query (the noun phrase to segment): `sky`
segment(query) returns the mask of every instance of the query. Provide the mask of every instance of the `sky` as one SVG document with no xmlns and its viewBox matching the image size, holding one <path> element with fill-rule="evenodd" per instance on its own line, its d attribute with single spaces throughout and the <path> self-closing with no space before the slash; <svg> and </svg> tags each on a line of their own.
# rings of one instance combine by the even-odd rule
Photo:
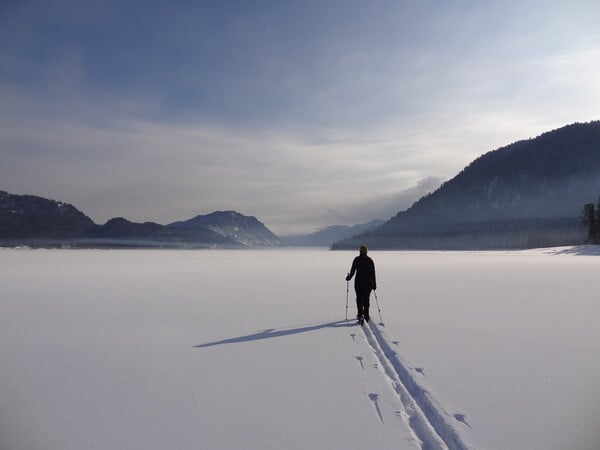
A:
<svg viewBox="0 0 600 450">
<path fill-rule="evenodd" d="M 600 120 L 600 3 L 595 0 L 549 1 L 308 0 L 88 1 L 44 1 L 6 0 L 0 3 L 0 189 L 17 194 L 32 194 L 72 203 L 99 224 L 119 215 L 133 221 L 173 222 L 218 210 L 234 210 L 257 217 L 278 235 L 304 233 L 332 224 L 353 224 L 389 218 L 455 175 L 472 160 L 488 151 L 571 123 Z"/>
</svg>

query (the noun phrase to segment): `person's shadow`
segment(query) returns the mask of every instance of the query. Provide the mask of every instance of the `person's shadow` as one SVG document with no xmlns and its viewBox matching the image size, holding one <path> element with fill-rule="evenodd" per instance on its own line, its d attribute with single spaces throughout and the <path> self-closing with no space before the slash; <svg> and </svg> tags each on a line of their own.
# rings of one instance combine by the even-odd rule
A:
<svg viewBox="0 0 600 450">
<path fill-rule="evenodd" d="M 201 344 L 193 346 L 195 348 L 204 348 L 228 344 L 233 344 L 280 337 L 310 332 L 327 328 L 336 328 L 351 327 L 355 326 L 354 322 L 341 320 L 341 321 L 328 322 L 319 324 L 302 326 L 293 328 L 277 329 L 268 329 L 252 334 Z"/>
</svg>

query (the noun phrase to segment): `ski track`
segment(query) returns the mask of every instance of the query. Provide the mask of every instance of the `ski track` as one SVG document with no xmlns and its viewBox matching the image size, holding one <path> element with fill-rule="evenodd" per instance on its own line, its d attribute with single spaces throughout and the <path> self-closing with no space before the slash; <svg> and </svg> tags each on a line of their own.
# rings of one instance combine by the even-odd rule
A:
<svg viewBox="0 0 600 450">
<path fill-rule="evenodd" d="M 391 347 L 375 324 L 368 322 L 362 328 L 365 339 L 377 361 L 379 369 L 388 379 L 395 393 L 404 407 L 410 429 L 421 442 L 421 450 L 467 450 L 471 448 L 465 444 L 458 433 L 450 423 L 451 419 L 446 412 L 440 409 L 427 391 L 419 385 L 412 375 L 409 368 L 401 361 L 397 354 Z"/>
</svg>

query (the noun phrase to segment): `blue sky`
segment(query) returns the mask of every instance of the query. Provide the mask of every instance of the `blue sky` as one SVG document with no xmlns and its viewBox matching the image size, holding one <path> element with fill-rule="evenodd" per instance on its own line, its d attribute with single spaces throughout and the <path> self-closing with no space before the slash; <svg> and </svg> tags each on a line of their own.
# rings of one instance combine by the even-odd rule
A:
<svg viewBox="0 0 600 450">
<path fill-rule="evenodd" d="M 279 234 L 309 230 L 336 223 L 350 224 L 388 218 L 452 176 L 481 153 L 574 122 L 600 119 L 600 4 L 595 1 L 238 1 L 36 1 L 7 1 L 0 8 L 0 189 L 15 193 L 30 193 L 71 202 L 100 223 L 114 216 L 165 223 L 224 208 L 256 216 Z"/>
</svg>

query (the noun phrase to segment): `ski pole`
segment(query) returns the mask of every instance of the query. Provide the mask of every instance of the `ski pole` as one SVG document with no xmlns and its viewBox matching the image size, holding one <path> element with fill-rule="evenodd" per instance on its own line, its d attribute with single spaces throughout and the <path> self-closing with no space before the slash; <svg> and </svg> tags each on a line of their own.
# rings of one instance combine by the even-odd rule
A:
<svg viewBox="0 0 600 450">
<path fill-rule="evenodd" d="M 380 318 L 380 325 L 384 326 L 381 314 L 381 312 L 377 296 L 375 289 L 373 292 L 374 292 L 375 297 L 379 314 Z"/>
<path fill-rule="evenodd" d="M 345 319 L 346 323 L 348 319 L 347 317 L 348 309 L 348 304 L 349 286 L 349 281 L 347 280 L 346 279 L 347 283 L 347 287 L 346 304 L 346 312 Z"/>
</svg>

